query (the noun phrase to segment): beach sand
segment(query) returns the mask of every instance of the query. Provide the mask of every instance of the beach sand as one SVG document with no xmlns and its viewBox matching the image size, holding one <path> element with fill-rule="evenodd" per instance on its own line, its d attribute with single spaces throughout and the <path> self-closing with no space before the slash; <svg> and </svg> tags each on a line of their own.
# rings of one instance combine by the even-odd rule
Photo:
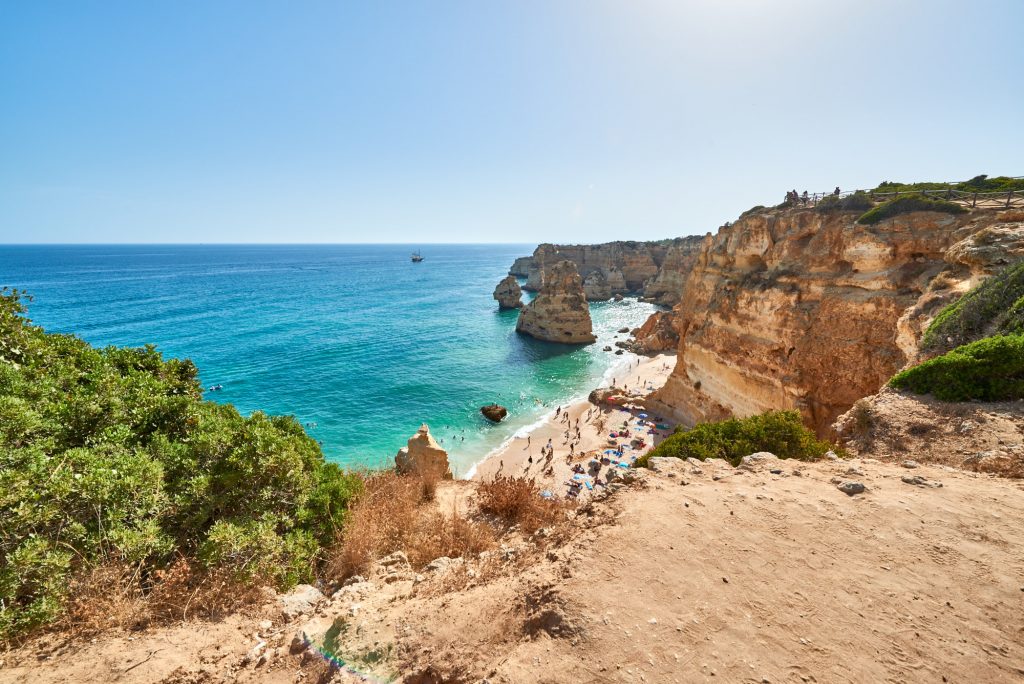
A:
<svg viewBox="0 0 1024 684">
<path fill-rule="evenodd" d="M 470 479 L 489 480 L 497 476 L 531 477 L 558 497 L 564 497 L 569 488 L 565 483 L 573 477 L 573 464 L 582 464 L 585 468 L 592 458 L 599 457 L 609 445 L 609 434 L 622 426 L 625 419 L 630 421 L 631 437 L 640 436 L 648 442 L 645 449 L 626 449 L 623 456 L 642 455 L 672 431 L 660 430 L 653 436 L 645 426 L 639 431 L 635 415 L 644 411 L 635 410 L 628 413 L 616 407 L 606 406 L 597 407 L 585 399 L 562 407 L 558 416 L 553 411 L 536 427 L 527 433 L 513 438 L 491 453 L 475 467 Z M 606 386 L 623 388 L 641 398 L 663 385 L 675 365 L 675 353 L 664 353 L 651 357 L 628 354 L 622 368 L 613 373 Z M 541 453 L 550 439 L 555 455 L 548 461 Z M 593 493 L 584 486 L 579 495 L 582 500 Z M 576 437 L 577 420 L 580 437 Z"/>
</svg>

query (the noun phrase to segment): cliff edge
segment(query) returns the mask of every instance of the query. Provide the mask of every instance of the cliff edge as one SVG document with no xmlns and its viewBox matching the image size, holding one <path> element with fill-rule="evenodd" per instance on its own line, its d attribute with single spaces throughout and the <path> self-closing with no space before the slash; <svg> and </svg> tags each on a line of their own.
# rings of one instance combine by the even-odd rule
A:
<svg viewBox="0 0 1024 684">
<path fill-rule="evenodd" d="M 705 238 L 686 275 L 682 295 L 673 315 L 680 337 L 677 366 L 665 387 L 653 397 L 659 408 L 687 424 L 778 409 L 797 409 L 820 435 L 829 435 L 832 422 L 861 398 L 876 392 L 891 376 L 917 357 L 917 344 L 922 331 L 937 310 L 1002 265 L 1024 253 L 1024 214 L 1019 211 L 972 211 L 956 215 L 919 210 L 863 226 L 856 221 L 860 212 L 828 211 L 806 208 L 778 208 L 753 211 Z"/>
</svg>

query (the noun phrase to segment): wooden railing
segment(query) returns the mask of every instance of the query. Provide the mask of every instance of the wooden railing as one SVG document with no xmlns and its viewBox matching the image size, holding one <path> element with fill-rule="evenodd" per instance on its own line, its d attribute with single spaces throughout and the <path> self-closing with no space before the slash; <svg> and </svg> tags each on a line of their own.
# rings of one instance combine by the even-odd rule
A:
<svg viewBox="0 0 1024 684">
<path fill-rule="evenodd" d="M 816 193 L 807 195 L 806 199 L 801 195 L 794 206 L 814 206 L 829 197 L 842 198 L 860 192 L 877 202 L 884 202 L 901 196 L 920 195 L 951 201 L 966 207 L 984 209 L 1007 209 L 1013 207 L 1024 207 L 1024 191 L 1017 190 L 986 192 L 968 192 L 954 189 L 955 183 L 951 183 L 949 188 L 938 189 L 882 192 L 870 190 L 859 190 L 836 193 Z"/>
</svg>

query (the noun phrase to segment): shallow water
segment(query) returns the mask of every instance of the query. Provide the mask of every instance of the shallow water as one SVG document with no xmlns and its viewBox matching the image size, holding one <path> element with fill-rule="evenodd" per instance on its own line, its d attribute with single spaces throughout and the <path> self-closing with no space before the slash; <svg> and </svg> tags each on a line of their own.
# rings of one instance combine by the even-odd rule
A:
<svg viewBox="0 0 1024 684">
<path fill-rule="evenodd" d="M 534 245 L 440 245 L 421 247 L 426 261 L 415 265 L 408 257 L 413 247 L 391 245 L 95 246 L 0 246 L 0 284 L 25 289 L 34 296 L 29 316 L 49 331 L 75 333 L 95 345 L 141 345 L 153 342 L 167 356 L 189 357 L 198 365 L 204 386 L 223 384 L 223 390 L 205 393 L 208 399 L 235 404 L 244 414 L 256 410 L 295 415 L 322 444 L 326 457 L 348 466 L 384 466 L 423 421 L 450 452 L 453 468 L 460 474 L 519 429 L 534 422 L 553 407 L 585 394 L 619 358 L 600 349 L 614 342 L 618 327 L 639 325 L 656 307 L 631 299 L 591 304 L 598 343 L 581 347 L 545 343 L 515 334 L 516 311 L 500 312 L 490 293 L 516 257 L 531 253 Z M 494 426 L 480 416 L 479 407 L 494 401 L 509 407 L 510 418 Z"/>
</svg>

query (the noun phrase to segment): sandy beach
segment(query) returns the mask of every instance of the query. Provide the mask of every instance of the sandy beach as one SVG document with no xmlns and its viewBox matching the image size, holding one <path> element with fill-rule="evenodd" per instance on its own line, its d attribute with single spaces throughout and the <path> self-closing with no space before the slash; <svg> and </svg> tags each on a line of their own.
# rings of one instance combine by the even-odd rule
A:
<svg viewBox="0 0 1024 684">
<path fill-rule="evenodd" d="M 638 436 L 644 439 L 647 446 L 637 449 L 624 448 L 622 460 L 641 455 L 670 433 L 673 423 L 657 422 L 670 428 L 650 432 L 650 426 L 638 424 L 641 409 L 629 411 L 613 406 L 595 406 L 585 399 L 558 408 L 533 429 L 516 436 L 491 453 L 475 467 L 470 477 L 476 480 L 488 480 L 500 475 L 532 477 L 556 495 L 565 496 L 569 489 L 567 483 L 574 475 L 573 466 L 579 464 L 586 470 L 589 462 L 611 446 L 609 435 L 619 431 L 628 420 L 629 437 L 615 440 L 619 443 L 628 443 Z M 613 373 L 606 386 L 624 388 L 638 399 L 663 386 L 675 363 L 675 353 L 664 353 L 651 357 L 628 354 L 622 368 Z M 594 491 L 584 486 L 579 491 L 579 498 L 586 498 Z M 554 456 L 546 457 L 544 452 L 550 441 Z M 657 418 L 651 414 L 649 420 Z"/>
</svg>

